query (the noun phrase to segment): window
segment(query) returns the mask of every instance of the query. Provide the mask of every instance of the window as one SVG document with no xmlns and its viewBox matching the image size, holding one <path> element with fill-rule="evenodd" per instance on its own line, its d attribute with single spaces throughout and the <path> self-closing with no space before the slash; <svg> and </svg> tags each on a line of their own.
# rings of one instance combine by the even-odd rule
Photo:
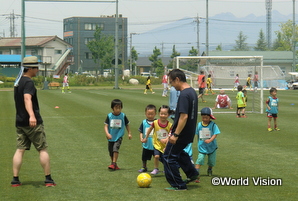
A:
<svg viewBox="0 0 298 201">
<path fill-rule="evenodd" d="M 55 50 L 55 54 L 62 54 L 62 50 Z"/>
<path fill-rule="evenodd" d="M 84 40 L 86 45 L 89 44 L 87 43 L 91 41 L 95 39 L 93 38 L 85 38 L 85 40 Z"/>
<path fill-rule="evenodd" d="M 104 24 L 102 23 L 98 24 L 92 23 L 85 23 L 85 30 L 96 30 L 96 28 L 97 26 L 103 30 L 104 28 Z"/>
<path fill-rule="evenodd" d="M 90 23 L 85 23 L 85 30 L 92 30 L 92 24 Z"/>
<path fill-rule="evenodd" d="M 85 52 L 85 59 L 92 59 L 92 53 L 88 52 Z"/>
</svg>

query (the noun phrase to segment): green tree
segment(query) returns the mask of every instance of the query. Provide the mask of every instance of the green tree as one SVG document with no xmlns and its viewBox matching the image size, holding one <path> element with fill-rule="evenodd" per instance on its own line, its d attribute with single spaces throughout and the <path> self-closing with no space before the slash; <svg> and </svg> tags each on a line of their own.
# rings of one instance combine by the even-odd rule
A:
<svg viewBox="0 0 298 201">
<path fill-rule="evenodd" d="M 277 37 L 274 42 L 273 44 L 273 48 L 271 49 L 278 51 L 290 51 L 292 50 L 292 46 L 293 28 L 293 24 L 291 20 L 289 20 L 285 23 L 282 23 L 278 26 L 280 26 L 280 30 L 279 31 L 275 31 L 275 33 Z M 297 34 L 298 32 L 298 25 L 296 25 L 295 30 Z M 297 42 L 298 36 L 296 33 L 296 37 L 295 41 Z"/>
<path fill-rule="evenodd" d="M 173 45 L 171 57 L 171 61 L 170 59 L 169 63 L 167 67 L 170 69 L 173 69 L 173 61 L 174 63 L 173 59 L 177 56 L 180 56 L 180 53 L 176 51 L 175 45 Z"/>
<path fill-rule="evenodd" d="M 235 48 L 231 50 L 235 51 L 248 51 L 249 49 L 248 45 L 245 42 L 247 38 L 247 36 L 243 34 L 243 33 L 241 30 L 237 38 L 239 39 L 234 41 L 236 42 L 236 45 L 233 47 Z"/>
<path fill-rule="evenodd" d="M 189 50 L 189 52 L 188 56 L 198 56 L 198 50 L 196 49 L 192 46 L 192 48 L 193 49 Z"/>
<path fill-rule="evenodd" d="M 97 64 L 96 70 L 96 74 L 97 74 L 99 69 L 101 74 L 103 73 L 103 69 L 110 68 L 112 68 L 112 64 L 111 61 L 113 60 L 114 54 L 114 36 L 103 34 L 101 28 L 97 27 L 94 33 L 94 40 L 87 42 L 87 46 L 91 52 L 93 61 Z"/>
<path fill-rule="evenodd" d="M 153 72 L 154 72 L 159 76 L 163 75 L 164 70 L 164 66 L 162 62 L 161 58 L 159 58 L 157 57 L 161 55 L 161 53 L 160 49 L 157 49 L 156 45 L 153 51 L 153 53 L 149 58 L 149 59 L 152 63 L 151 62 L 151 66 L 153 70 Z"/>
<path fill-rule="evenodd" d="M 138 59 L 138 52 L 135 50 L 134 45 L 131 50 L 131 57 L 132 61 L 130 61 L 130 58 L 128 63 L 130 67 L 130 62 L 132 66 L 132 70 L 133 72 L 136 66 L 136 63 Z"/>
<path fill-rule="evenodd" d="M 264 51 L 268 50 L 267 45 L 267 43 L 265 37 L 265 33 L 264 35 L 262 28 L 259 33 L 259 38 L 255 47 L 254 48 L 255 51 Z"/>
<path fill-rule="evenodd" d="M 198 59 L 188 59 L 184 61 L 182 59 L 180 62 L 180 68 L 190 71 L 195 72 L 197 72 L 198 64 L 199 63 Z M 198 50 L 196 49 L 192 46 L 192 48 L 189 52 L 188 56 L 198 56 Z"/>
<path fill-rule="evenodd" d="M 222 51 L 222 44 L 219 44 L 216 48 L 217 51 Z"/>
</svg>

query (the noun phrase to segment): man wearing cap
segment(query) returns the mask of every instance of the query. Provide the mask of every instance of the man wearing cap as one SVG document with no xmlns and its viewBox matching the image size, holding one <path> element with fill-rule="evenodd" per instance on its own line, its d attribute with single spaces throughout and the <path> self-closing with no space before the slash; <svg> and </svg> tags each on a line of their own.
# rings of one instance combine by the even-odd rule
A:
<svg viewBox="0 0 298 201">
<path fill-rule="evenodd" d="M 13 157 L 13 179 L 11 183 L 12 187 L 16 187 L 21 185 L 19 178 L 19 172 L 21 168 L 23 157 L 25 150 L 30 150 L 31 142 L 35 147 L 39 153 L 40 163 L 44 170 L 45 178 L 45 186 L 55 186 L 55 183 L 51 177 L 50 166 L 50 160 L 47 148 L 48 147 L 44 130 L 43 121 L 41 116 L 39 112 L 39 106 L 37 96 L 37 91 L 31 78 L 36 76 L 38 69 L 38 58 L 33 56 L 23 58 L 23 66 L 24 68 L 23 75 L 14 89 L 14 95 L 16 111 L 16 120 L 17 142 L 17 149 Z"/>
<path fill-rule="evenodd" d="M 165 175 L 167 180 L 171 187 L 164 189 L 167 191 L 171 191 L 188 190 L 186 185 L 188 182 L 196 180 L 198 176 L 198 172 L 194 167 L 191 161 L 190 156 L 183 150 L 189 143 L 193 142 L 196 126 L 197 121 L 198 105 L 198 99 L 197 95 L 195 91 L 186 81 L 186 77 L 183 71 L 177 69 L 173 69 L 169 74 L 169 82 L 176 90 L 180 92 L 175 113 L 175 116 L 169 140 L 165 149 L 164 156 L 164 165 Z M 179 166 L 184 171 L 188 179 L 185 181 L 182 180 L 179 170 Z"/>
</svg>

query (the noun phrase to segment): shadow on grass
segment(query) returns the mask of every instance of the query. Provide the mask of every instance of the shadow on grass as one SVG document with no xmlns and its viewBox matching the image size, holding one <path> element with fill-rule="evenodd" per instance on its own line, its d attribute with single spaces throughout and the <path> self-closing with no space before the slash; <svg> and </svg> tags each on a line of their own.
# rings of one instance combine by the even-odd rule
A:
<svg viewBox="0 0 298 201">
<path fill-rule="evenodd" d="M 22 182 L 22 186 L 32 186 L 36 188 L 40 188 L 44 187 L 45 189 L 45 186 L 44 181 L 25 181 L 27 182 Z"/>
</svg>

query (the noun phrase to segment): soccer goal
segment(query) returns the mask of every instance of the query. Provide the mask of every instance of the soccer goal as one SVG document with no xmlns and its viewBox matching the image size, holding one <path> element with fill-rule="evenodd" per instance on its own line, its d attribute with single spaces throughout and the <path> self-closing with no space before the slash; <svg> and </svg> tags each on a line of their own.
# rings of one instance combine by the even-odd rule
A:
<svg viewBox="0 0 298 201">
<path fill-rule="evenodd" d="M 248 93 L 248 101 L 246 109 L 246 112 L 263 113 L 263 99 L 264 77 L 267 81 L 272 80 L 278 80 L 278 76 L 282 74 L 282 73 L 279 67 L 263 66 L 263 56 L 179 56 L 174 59 L 176 67 L 184 71 L 187 76 L 188 80 L 193 88 L 197 89 L 197 78 L 200 71 L 203 71 L 207 79 L 208 75 L 211 75 L 212 80 L 214 89 L 219 89 L 232 90 L 234 86 L 235 77 L 238 75 L 240 81 L 240 85 L 245 86 Z M 250 75 L 252 88 L 246 86 L 247 79 Z M 257 86 L 254 86 L 254 77 L 258 77 Z M 236 107 L 235 104 L 235 99 L 233 102 L 234 107 Z M 232 99 L 235 97 L 229 97 Z M 236 91 L 235 94 L 236 97 Z"/>
</svg>

